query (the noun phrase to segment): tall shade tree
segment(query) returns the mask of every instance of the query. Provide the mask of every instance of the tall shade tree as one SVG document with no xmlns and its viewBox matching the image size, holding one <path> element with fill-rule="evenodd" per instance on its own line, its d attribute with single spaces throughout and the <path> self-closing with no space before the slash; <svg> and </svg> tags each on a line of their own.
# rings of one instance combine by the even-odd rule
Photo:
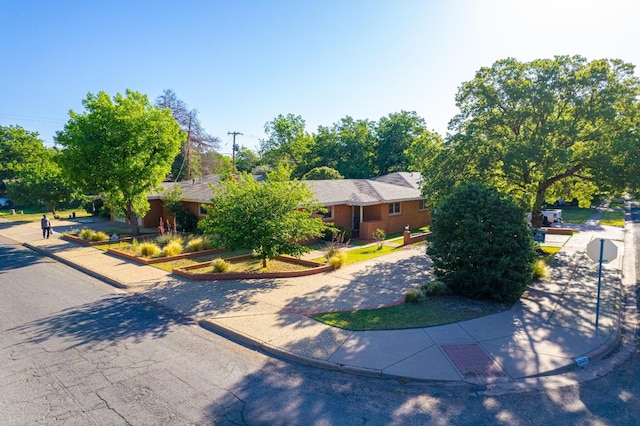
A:
<svg viewBox="0 0 640 426">
<path fill-rule="evenodd" d="M 406 154 L 406 150 L 409 148 L 416 138 L 420 137 L 427 130 L 425 121 L 414 112 L 400 111 L 402 112 L 389 114 L 387 117 L 382 117 L 378 122 L 376 128 L 376 135 L 377 145 L 375 151 L 375 161 L 376 171 L 378 175 L 384 175 L 392 172 L 408 170 L 410 161 Z"/>
<path fill-rule="evenodd" d="M 45 150 L 43 142 L 39 137 L 37 132 L 31 132 L 19 126 L 0 126 L 0 181 L 17 179 L 23 171 L 30 170 L 37 166 L 40 162 Z"/>
<path fill-rule="evenodd" d="M 251 172 L 255 167 L 259 165 L 260 159 L 254 151 L 249 148 L 244 146 L 240 146 L 238 151 L 236 155 L 236 169 L 241 172 Z"/>
<path fill-rule="evenodd" d="M 214 152 L 219 148 L 220 140 L 206 131 L 199 118 L 197 110 L 189 108 L 185 102 L 177 97 L 176 93 L 170 89 L 166 89 L 156 100 L 156 106 L 170 109 L 174 118 L 186 135 L 179 154 L 176 158 L 172 167 L 172 175 L 175 180 L 187 180 L 207 174 L 212 172 L 211 163 L 202 158 L 208 153 Z M 208 159 L 213 158 L 209 154 Z"/>
<path fill-rule="evenodd" d="M 312 169 L 304 175 L 303 175 L 302 179 L 307 180 L 335 180 L 344 179 L 344 177 L 335 169 L 325 166 L 321 166 Z"/>
<path fill-rule="evenodd" d="M 373 130 L 375 123 L 368 120 L 356 120 L 351 117 L 347 116 L 334 123 L 331 127 L 319 126 L 318 131 L 314 136 L 311 151 L 311 161 L 315 168 L 322 167 L 327 167 L 337 170 L 344 178 L 370 178 L 375 176 L 372 165 L 375 147 L 375 137 Z"/>
<path fill-rule="evenodd" d="M 442 144 L 430 140 L 428 149 L 432 156 L 423 159 L 424 194 L 434 202 L 445 196 L 458 184 L 471 181 L 482 181 L 510 195 L 521 207 L 533 212 L 533 225 L 540 226 L 542 222 L 541 209 L 546 197 L 576 197 L 585 205 L 596 192 L 621 191 L 633 185 L 632 177 L 623 172 L 632 156 L 637 157 L 638 140 L 637 131 L 638 125 L 639 79 L 633 75 L 634 65 L 617 60 L 602 59 L 589 62 L 580 56 L 559 56 L 554 58 L 522 62 L 512 59 L 499 60 L 490 67 L 480 69 L 473 80 L 463 84 L 455 99 L 460 112 L 449 125 L 456 133 Z"/>
<path fill-rule="evenodd" d="M 21 169 L 18 178 L 9 181 L 7 185 L 7 195 L 17 203 L 27 205 L 39 202 L 46 204 L 49 210 L 55 215 L 57 206 L 60 203 L 71 201 L 81 196 L 66 174 L 62 170 L 59 164 L 60 152 L 54 148 L 46 148 L 39 152 L 39 157 L 33 162 L 29 163 L 27 167 Z"/>
<path fill-rule="evenodd" d="M 262 158 L 263 163 L 268 165 L 274 167 L 280 164 L 289 164 L 293 169 L 293 173 L 294 177 L 299 177 L 311 168 L 308 165 L 310 149 L 312 138 L 305 130 L 306 122 L 301 116 L 296 116 L 292 114 L 282 115 L 282 114 L 265 124 L 265 132 L 268 138 L 260 141 L 260 148 L 259 152 Z"/>
<path fill-rule="evenodd" d="M 310 247 L 300 244 L 310 238 L 322 236 L 325 228 L 322 219 L 312 216 L 317 207 L 312 191 L 302 182 L 285 180 L 283 175 L 289 172 L 279 168 L 273 172 L 278 176 L 269 175 L 265 182 L 257 182 L 254 177 L 245 173 L 221 182 L 219 187 L 214 187 L 213 207 L 207 207 L 208 215 L 200 221 L 198 226 L 204 233 L 220 236 L 220 242 L 226 249 L 251 249 L 263 261 L 263 267 L 267 268 L 267 260 L 282 254 L 298 256 L 310 251 Z"/>
<path fill-rule="evenodd" d="M 101 193 L 106 197 L 115 214 L 122 215 L 128 219 L 133 235 L 139 235 L 138 217 L 142 216 L 150 209 L 146 194 L 156 189 L 167 175 L 184 137 L 170 110 L 151 105 L 146 95 L 128 89 L 124 95 L 119 93 L 112 98 L 103 91 L 95 95 L 91 93 L 83 101 L 85 111 L 81 113 L 70 111 L 70 118 L 62 131 L 57 133 L 56 140 L 62 147 L 62 167 L 86 193 Z"/>
</svg>

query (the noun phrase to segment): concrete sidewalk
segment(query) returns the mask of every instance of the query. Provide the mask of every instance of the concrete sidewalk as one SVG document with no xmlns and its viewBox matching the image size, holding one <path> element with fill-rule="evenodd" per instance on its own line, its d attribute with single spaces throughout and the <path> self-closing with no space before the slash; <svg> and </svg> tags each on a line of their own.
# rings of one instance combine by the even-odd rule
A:
<svg viewBox="0 0 640 426">
<path fill-rule="evenodd" d="M 355 332 L 330 327 L 308 318 L 303 313 L 377 307 L 400 302 L 407 290 L 418 287 L 430 277 L 429 264 L 422 247 L 407 247 L 388 256 L 348 266 L 334 272 L 302 278 L 240 281 L 192 282 L 172 275 L 154 267 L 135 264 L 88 247 L 82 247 L 58 238 L 43 240 L 37 223 L 17 224 L 0 221 L 0 234 L 124 289 L 143 294 L 161 304 L 196 320 L 204 327 L 270 353 L 315 366 L 371 376 L 472 383 L 510 383 L 576 369 L 576 359 L 586 357 L 593 360 L 608 354 L 619 344 L 623 294 L 631 293 L 636 280 L 621 280 L 623 265 L 633 261 L 632 234 L 624 229 L 597 225 L 597 218 L 579 227 L 580 232 L 571 237 L 554 237 L 554 244 L 563 246 L 552 262 L 552 276 L 549 280 L 535 283 L 509 311 L 472 320 L 429 328 L 400 330 Z M 595 314 L 597 283 L 597 265 L 586 256 L 585 247 L 594 238 L 610 238 L 618 248 L 618 258 L 603 268 L 599 326 L 595 330 Z M 72 222 L 54 221 L 54 229 L 65 230 L 79 226 Z"/>
</svg>

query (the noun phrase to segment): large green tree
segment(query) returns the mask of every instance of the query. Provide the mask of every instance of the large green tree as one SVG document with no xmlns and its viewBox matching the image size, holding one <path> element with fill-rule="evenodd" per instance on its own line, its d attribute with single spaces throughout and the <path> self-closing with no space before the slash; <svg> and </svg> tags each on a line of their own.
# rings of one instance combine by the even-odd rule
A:
<svg viewBox="0 0 640 426">
<path fill-rule="evenodd" d="M 57 160 L 59 152 L 54 148 L 47 148 L 36 132 L 31 132 L 18 126 L 12 126 L 6 127 L 0 126 L 0 178 L 7 183 L 7 196 L 17 203 L 24 205 L 34 205 L 41 202 L 46 204 L 54 214 L 57 204 L 61 202 L 71 201 L 74 197 L 75 190 L 67 178 L 62 172 Z"/>
<path fill-rule="evenodd" d="M 268 138 L 260 141 L 260 153 L 263 163 L 273 167 L 283 164 L 288 165 L 292 167 L 294 177 L 299 177 L 311 168 L 309 165 L 309 156 L 312 136 L 305 131 L 306 122 L 302 117 L 291 114 L 283 115 L 281 114 L 265 124 L 265 132 Z"/>
<path fill-rule="evenodd" d="M 142 216 L 150 209 L 146 194 L 157 188 L 169 172 L 172 163 L 185 137 L 168 109 L 152 106 L 146 95 L 128 89 L 124 95 L 119 93 L 112 98 L 103 91 L 96 94 L 89 93 L 83 103 L 85 110 L 81 113 L 70 111 L 70 118 L 63 131 L 57 133 L 56 140 L 63 148 L 62 167 L 86 193 L 102 193 L 116 214 L 120 214 L 128 219 L 133 235 L 139 235 L 138 217 Z"/>
<path fill-rule="evenodd" d="M 325 166 L 321 166 L 312 169 L 301 177 L 305 180 L 333 180 L 344 179 L 344 177 L 335 169 Z"/>
<path fill-rule="evenodd" d="M 312 192 L 303 182 L 284 180 L 284 170 L 280 168 L 269 174 L 265 182 L 257 182 L 252 176 L 245 173 L 221 182 L 219 187 L 214 187 L 213 206 L 208 208 L 208 215 L 198 223 L 199 229 L 205 233 L 219 236 L 224 247 L 230 249 L 251 249 L 263 262 L 263 267 L 267 267 L 267 260 L 272 259 L 281 254 L 299 256 L 311 250 L 306 246 L 300 244 L 310 238 L 322 236 L 325 226 L 321 218 L 313 217 L 313 212 L 318 208 Z"/>
<path fill-rule="evenodd" d="M 375 164 L 377 175 L 384 175 L 391 172 L 402 171 L 407 171 L 410 163 L 410 160 L 406 153 L 407 149 L 411 146 L 415 139 L 419 137 L 427 131 L 425 120 L 413 112 L 402 111 L 398 113 L 393 113 L 381 118 L 378 122 L 376 128 Z"/>
<path fill-rule="evenodd" d="M 45 150 L 44 145 L 37 132 L 31 132 L 19 126 L 0 126 L 0 180 L 12 180 L 18 178 L 22 172 L 33 168 L 40 162 Z"/>
<path fill-rule="evenodd" d="M 455 98 L 460 111 L 449 126 L 456 133 L 442 144 L 433 139 L 426 145 L 430 156 L 425 158 L 422 165 L 425 195 L 433 202 L 447 195 L 456 185 L 473 180 L 485 182 L 512 196 L 521 206 L 533 212 L 534 225 L 541 225 L 541 210 L 545 197 L 577 197 L 583 205 L 597 192 L 618 192 L 637 185 L 632 174 L 624 173 L 633 163 L 628 158 L 638 156 L 638 124 L 639 80 L 634 75 L 633 65 L 617 60 L 597 60 L 589 62 L 580 56 L 559 56 L 554 58 L 522 62 L 512 59 L 499 60 L 490 67 L 480 69 L 473 80 L 463 84 Z"/>
<path fill-rule="evenodd" d="M 373 164 L 376 144 L 374 129 L 375 123 L 368 120 L 357 120 L 347 115 L 329 128 L 319 127 L 318 132 L 314 139 L 314 153 L 318 156 L 315 160 L 316 166 L 326 166 L 336 169 L 346 178 L 370 178 L 375 176 Z"/>
<path fill-rule="evenodd" d="M 57 204 L 77 199 L 81 195 L 68 177 L 62 170 L 59 164 L 60 152 L 54 148 L 46 148 L 39 152 L 39 157 L 32 162 L 26 167 L 21 169 L 17 178 L 8 182 L 7 187 L 7 195 L 18 204 L 26 205 L 43 202 L 55 216 Z"/>
<path fill-rule="evenodd" d="M 260 159 L 254 151 L 249 148 L 244 146 L 240 146 L 237 152 L 236 157 L 236 169 L 240 172 L 245 172 L 250 173 L 255 167 L 259 165 Z"/>
</svg>

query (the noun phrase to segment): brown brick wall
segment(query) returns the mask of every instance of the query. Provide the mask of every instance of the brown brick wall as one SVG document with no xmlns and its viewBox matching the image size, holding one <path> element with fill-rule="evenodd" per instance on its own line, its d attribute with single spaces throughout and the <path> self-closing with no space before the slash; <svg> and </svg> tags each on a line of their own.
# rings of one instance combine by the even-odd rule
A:
<svg viewBox="0 0 640 426">
<path fill-rule="evenodd" d="M 431 221 L 431 216 L 429 210 L 419 210 L 419 200 L 414 201 L 401 202 L 401 213 L 397 215 L 389 215 L 389 204 L 383 204 L 383 219 L 386 228 L 385 230 L 388 234 L 403 231 L 406 224 L 409 224 L 411 229 L 419 228 L 423 226 L 430 225 Z"/>
</svg>

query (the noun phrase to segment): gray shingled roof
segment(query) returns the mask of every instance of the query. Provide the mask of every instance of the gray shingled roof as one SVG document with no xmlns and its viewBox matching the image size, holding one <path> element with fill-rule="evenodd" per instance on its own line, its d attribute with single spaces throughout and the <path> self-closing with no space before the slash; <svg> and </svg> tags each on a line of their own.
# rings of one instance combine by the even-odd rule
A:
<svg viewBox="0 0 640 426">
<path fill-rule="evenodd" d="M 328 206 L 344 204 L 360 206 L 372 205 L 384 203 L 418 200 L 422 198 L 419 184 L 421 177 L 420 173 L 397 172 L 374 179 L 309 180 L 303 181 L 312 191 L 321 204 Z M 175 185 L 179 185 L 183 191 L 183 200 L 188 202 L 209 203 L 214 194 L 210 184 L 216 185 L 219 180 L 219 175 L 208 175 L 201 178 L 187 181 L 173 182 L 166 182 L 162 184 L 164 190 L 149 195 L 149 199 L 163 198 L 165 191 L 171 190 Z"/>
<path fill-rule="evenodd" d="M 418 200 L 422 198 L 419 184 L 421 177 L 420 173 L 397 172 L 374 179 L 315 180 L 304 181 L 312 190 L 320 202 L 327 206 L 343 204 L 356 205 L 372 205 L 384 203 Z"/>
</svg>

